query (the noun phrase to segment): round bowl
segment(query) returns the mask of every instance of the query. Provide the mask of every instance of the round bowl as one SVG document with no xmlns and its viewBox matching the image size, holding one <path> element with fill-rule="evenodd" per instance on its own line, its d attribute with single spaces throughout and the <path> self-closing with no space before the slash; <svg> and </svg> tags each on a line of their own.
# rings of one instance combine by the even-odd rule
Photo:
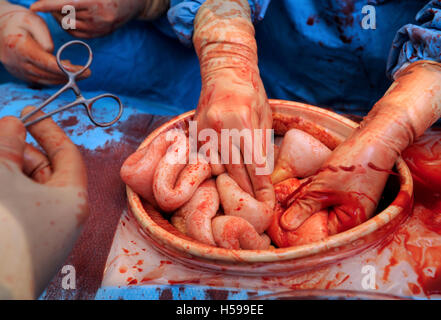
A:
<svg viewBox="0 0 441 320">
<path fill-rule="evenodd" d="M 231 274 L 254 275 L 268 275 L 276 272 L 280 275 L 293 273 L 335 262 L 360 252 L 379 243 L 397 227 L 410 214 L 413 203 L 413 183 L 410 171 L 403 159 L 399 158 L 396 163 L 395 169 L 399 176 L 394 193 L 388 202 L 375 216 L 363 223 L 351 229 L 329 237 L 320 241 L 308 244 L 290 247 L 265 250 L 230 250 L 206 245 L 196 241 L 179 232 L 158 212 L 154 208 L 143 202 L 141 198 L 127 186 L 127 192 L 129 208 L 141 226 L 148 241 L 158 250 L 170 258 L 191 267 L 213 270 Z M 276 100 L 269 100 L 273 111 L 273 126 L 276 134 L 283 134 L 291 128 L 301 129 L 317 138 L 332 150 L 349 135 L 358 124 L 340 115 L 322 108 L 295 102 Z M 143 148 L 152 142 L 154 138 L 163 132 L 175 127 L 185 125 L 194 116 L 194 111 L 190 111 L 171 120 L 154 131 L 143 142 L 139 148 Z"/>
</svg>

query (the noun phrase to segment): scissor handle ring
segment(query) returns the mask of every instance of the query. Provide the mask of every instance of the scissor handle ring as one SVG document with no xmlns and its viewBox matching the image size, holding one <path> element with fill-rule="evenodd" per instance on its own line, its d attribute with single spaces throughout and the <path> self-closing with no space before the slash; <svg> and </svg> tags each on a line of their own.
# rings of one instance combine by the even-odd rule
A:
<svg viewBox="0 0 441 320">
<path fill-rule="evenodd" d="M 100 127 L 108 127 L 112 125 L 118 121 L 121 117 L 123 112 L 123 105 L 119 97 L 112 94 L 102 94 L 86 101 L 87 104 L 86 107 L 88 115 L 91 121 L 96 125 Z M 111 98 L 118 102 L 119 107 L 119 111 L 117 116 L 112 121 L 104 123 L 95 120 L 93 116 L 92 111 L 93 104 L 102 99 L 103 98 Z"/>
<path fill-rule="evenodd" d="M 56 57 L 57 63 L 60 69 L 69 77 L 73 76 L 75 78 L 80 75 L 87 70 L 90 66 L 92 62 L 93 58 L 93 54 L 92 50 L 89 45 L 82 41 L 78 40 L 75 40 L 68 42 L 61 46 L 57 52 Z M 61 60 L 61 55 L 62 53 L 66 48 L 76 44 L 78 44 L 83 46 L 86 47 L 89 53 L 89 58 L 85 66 L 80 70 L 76 72 L 73 72 L 66 70 L 66 68 L 62 65 Z"/>
</svg>

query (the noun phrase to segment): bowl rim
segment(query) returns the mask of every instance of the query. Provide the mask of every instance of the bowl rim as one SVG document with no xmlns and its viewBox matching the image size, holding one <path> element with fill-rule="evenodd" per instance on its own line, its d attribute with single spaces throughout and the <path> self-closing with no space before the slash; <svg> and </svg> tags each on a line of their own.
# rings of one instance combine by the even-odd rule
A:
<svg viewBox="0 0 441 320">
<path fill-rule="evenodd" d="M 234 250 L 215 247 L 194 241 L 187 240 L 171 233 L 160 226 L 152 219 L 144 208 L 140 198 L 130 187 L 126 186 L 127 195 L 130 209 L 145 232 L 156 241 L 171 247 L 181 253 L 201 258 L 205 260 L 214 260 L 224 262 L 263 263 L 296 259 L 314 255 L 352 243 L 380 229 L 402 213 L 404 209 L 393 201 L 392 204 L 376 215 L 363 223 L 346 231 L 328 237 L 320 241 L 291 247 L 262 250 Z M 271 107 L 278 106 L 301 108 L 331 117 L 354 129 L 358 127 L 357 123 L 334 112 L 318 107 L 302 103 L 282 100 L 268 99 Z M 400 176 L 400 188 L 399 193 L 403 192 L 412 197 L 413 191 L 413 180 L 409 169 L 403 159 L 399 157 L 396 163 L 396 168 Z M 178 116 L 157 128 L 140 144 L 139 149 L 147 145 L 160 133 L 172 127 L 182 120 L 194 115 L 195 109 Z"/>
</svg>

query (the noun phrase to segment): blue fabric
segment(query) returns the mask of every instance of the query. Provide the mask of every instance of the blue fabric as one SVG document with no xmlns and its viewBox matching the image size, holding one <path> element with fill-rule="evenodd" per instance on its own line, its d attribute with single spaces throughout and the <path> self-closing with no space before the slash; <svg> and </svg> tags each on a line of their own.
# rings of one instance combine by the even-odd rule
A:
<svg viewBox="0 0 441 320">
<path fill-rule="evenodd" d="M 94 60 L 91 67 L 92 77 L 78 83 L 82 90 L 111 92 L 120 95 L 131 96 L 160 103 L 181 113 L 195 108 L 200 91 L 200 74 L 198 61 L 193 49 L 184 47 L 177 39 L 165 15 L 155 23 L 140 21 L 131 22 L 107 36 L 95 39 L 81 39 L 91 46 L 94 54 Z M 53 38 L 56 51 L 63 43 L 75 39 L 62 29 L 50 14 L 40 14 L 46 22 Z M 0 63 L 0 83 L 13 82 L 18 83 L 22 82 L 9 76 Z M 70 57 L 83 56 L 85 53 L 81 47 L 72 47 Z M 31 0 L 13 0 L 9 2 L 29 7 L 35 1 Z M 157 113 L 161 111 L 152 109 L 150 113 Z"/>
<path fill-rule="evenodd" d="M 392 75 L 404 65 L 410 63 L 420 60 L 431 60 L 441 62 L 441 2 L 436 0 L 432 0 L 416 15 L 416 20 L 419 25 L 413 24 L 408 24 L 402 27 L 398 32 L 394 40 L 388 63 L 388 73 Z"/>
<path fill-rule="evenodd" d="M 70 119 L 68 118 L 74 114 L 77 123 L 64 127 L 67 133 L 74 143 L 89 149 L 94 149 L 105 146 L 106 143 L 113 141 L 119 141 L 123 134 L 117 130 L 107 130 L 104 128 L 93 126 L 88 117 L 86 112 L 82 106 L 78 106 L 66 111 L 57 114 L 52 117 L 57 123 L 62 124 L 62 120 Z M 56 91 L 52 88 L 40 89 L 32 89 L 23 84 L 11 83 L 0 84 L 0 118 L 7 116 L 14 116 L 19 117 L 21 111 L 25 106 L 32 105 L 36 106 L 40 104 Z M 158 103 L 134 97 L 119 95 L 124 107 L 124 111 L 120 121 L 125 121 L 135 115 L 154 113 L 160 115 L 174 115 L 178 113 L 179 109 Z M 54 110 L 73 101 L 74 95 L 72 94 L 64 94 L 44 109 L 44 111 Z M 115 110 L 114 105 L 105 106 L 101 105 L 98 114 L 115 115 Z M 86 92 L 82 91 L 83 95 L 88 99 L 104 92 L 100 91 L 90 91 Z M 34 140 L 28 135 L 29 141 L 34 143 Z"/>
<path fill-rule="evenodd" d="M 115 287 L 103 287 L 99 289 L 95 297 L 95 300 L 161 300 L 165 295 L 167 299 L 178 300 L 206 300 L 216 298 L 216 296 L 212 297 L 210 293 L 213 289 L 217 290 L 217 300 L 221 297 L 226 300 L 247 300 L 256 298 L 259 296 L 270 294 L 274 292 L 268 291 L 261 291 L 257 292 L 252 290 L 233 288 L 216 288 L 204 286 L 182 285 L 155 285 L 153 286 L 145 285 L 143 286 Z"/>
<path fill-rule="evenodd" d="M 428 0 L 385 0 L 381 1 L 355 0 L 350 1 L 338 0 L 282 0 L 271 2 L 262 22 L 255 26 L 258 49 L 260 73 L 269 97 L 299 101 L 333 109 L 340 112 L 365 115 L 385 92 L 391 83 L 386 74 L 387 58 L 396 32 L 404 25 L 414 21 L 416 13 L 426 4 Z M 374 4 L 376 9 L 376 30 L 363 30 L 360 23 L 366 15 L 361 12 L 365 4 Z"/>
<path fill-rule="evenodd" d="M 168 18 L 176 34 L 182 43 L 189 47 L 192 45 L 192 38 L 194 26 L 194 19 L 200 7 L 206 0 L 171 0 L 171 7 L 168 12 Z M 254 23 L 262 20 L 265 14 L 267 8 L 271 0 L 248 0 L 251 11 L 251 16 Z"/>
<path fill-rule="evenodd" d="M 406 25 L 414 25 L 400 43 L 395 40 L 395 60 L 391 58 L 388 70 L 392 72 L 411 59 L 439 57 L 437 45 L 438 3 L 426 0 L 275 0 L 267 5 L 262 4 L 259 15 L 263 20 L 255 25 L 258 48 L 260 72 L 269 98 L 294 100 L 331 108 L 338 111 L 365 115 L 387 89 L 391 82 L 385 74 L 391 45 L 399 29 Z M 143 22 L 132 22 L 108 36 L 87 41 L 94 51 L 93 76 L 79 83 L 82 90 L 107 91 L 122 95 L 135 97 L 141 101 L 157 102 L 179 113 L 196 108 L 201 88 L 199 64 L 194 50 L 181 45 L 165 14 L 155 23 Z M 42 14 L 49 26 L 56 48 L 72 38 L 62 29 L 50 15 Z M 363 30 L 359 24 L 363 18 L 362 7 L 367 4 L 374 4 L 376 9 L 377 30 Z M 4 70 L 0 75 L 0 83 L 16 81 L 6 74 Z M 29 5 L 35 0 L 14 0 L 14 2 Z M 151 113 L 158 113 L 162 110 L 151 109 Z M 419 11 L 418 22 L 414 19 Z M 171 1 L 175 6 L 179 1 Z"/>
</svg>

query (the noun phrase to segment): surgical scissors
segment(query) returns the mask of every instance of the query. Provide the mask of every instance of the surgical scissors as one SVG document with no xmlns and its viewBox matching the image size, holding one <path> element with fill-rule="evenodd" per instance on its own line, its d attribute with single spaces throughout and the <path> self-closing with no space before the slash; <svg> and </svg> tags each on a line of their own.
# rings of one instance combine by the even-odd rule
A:
<svg viewBox="0 0 441 320">
<path fill-rule="evenodd" d="M 68 83 L 58 91 L 40 105 L 34 110 L 21 118 L 20 119 L 24 124 L 27 127 L 51 116 L 55 114 L 79 105 L 83 105 L 86 109 L 89 119 L 96 125 L 102 127 L 107 127 L 112 125 L 120 119 L 123 111 L 123 106 L 121 100 L 115 95 L 107 93 L 99 95 L 90 99 L 84 98 L 76 82 L 76 78 L 89 68 L 93 59 L 93 54 L 90 46 L 82 41 L 75 40 L 64 44 L 58 51 L 56 55 L 57 64 L 61 70 L 65 73 L 68 78 Z M 61 54 L 68 47 L 77 44 L 86 47 L 89 53 L 89 58 L 85 66 L 80 70 L 76 72 L 70 72 L 61 64 Z M 92 112 L 92 108 L 95 103 L 104 98 L 112 98 L 117 102 L 119 107 L 118 114 L 111 122 L 100 122 L 95 119 Z M 75 93 L 76 97 L 75 101 L 59 108 L 40 117 L 31 121 L 25 122 L 32 116 L 52 102 L 62 94 L 62 93 L 70 89 Z"/>
</svg>

